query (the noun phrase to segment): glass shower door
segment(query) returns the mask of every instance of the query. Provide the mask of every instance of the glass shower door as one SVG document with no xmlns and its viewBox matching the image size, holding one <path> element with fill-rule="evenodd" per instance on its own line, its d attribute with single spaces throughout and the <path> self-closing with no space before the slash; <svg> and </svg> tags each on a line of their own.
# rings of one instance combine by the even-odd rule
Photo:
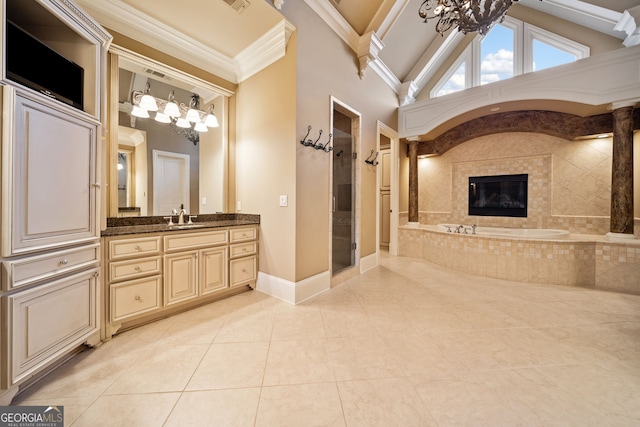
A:
<svg viewBox="0 0 640 427">
<path fill-rule="evenodd" d="M 332 230 L 332 275 L 355 265 L 355 254 L 356 250 L 355 241 L 355 162 L 353 157 L 354 147 L 354 139 L 352 135 L 341 130 L 333 128 L 333 181 L 332 185 L 333 199 Z"/>
</svg>

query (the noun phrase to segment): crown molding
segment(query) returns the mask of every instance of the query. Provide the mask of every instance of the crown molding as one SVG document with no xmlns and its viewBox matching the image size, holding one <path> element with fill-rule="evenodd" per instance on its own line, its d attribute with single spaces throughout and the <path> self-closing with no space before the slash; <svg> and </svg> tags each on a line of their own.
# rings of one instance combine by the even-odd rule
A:
<svg viewBox="0 0 640 427">
<path fill-rule="evenodd" d="M 357 52 L 359 43 L 360 36 L 350 25 L 340 13 L 326 0 L 305 0 L 305 2 L 315 13 L 319 15 L 328 26 L 355 52 Z"/>
<path fill-rule="evenodd" d="M 87 0 L 76 0 L 93 17 L 103 25 L 124 35 L 181 60 L 189 63 L 228 81 L 236 84 L 251 76 L 270 65 L 284 56 L 287 41 L 294 28 L 284 20 L 239 54 L 232 58 L 210 47 L 191 38 L 171 27 L 133 8 L 121 0 L 104 0 L 99 2 Z"/>
<path fill-rule="evenodd" d="M 243 81 L 262 70 L 276 61 L 284 57 L 286 53 L 286 47 L 290 36 L 295 29 L 293 25 L 284 19 L 276 25 L 255 42 L 245 49 L 234 58 L 237 77 L 239 82 Z"/>
</svg>

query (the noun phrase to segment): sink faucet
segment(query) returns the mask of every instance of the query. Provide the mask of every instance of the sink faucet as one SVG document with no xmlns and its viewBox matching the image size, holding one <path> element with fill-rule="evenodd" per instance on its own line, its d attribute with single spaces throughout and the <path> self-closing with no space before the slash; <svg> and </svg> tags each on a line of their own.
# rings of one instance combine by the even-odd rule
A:
<svg viewBox="0 0 640 427">
<path fill-rule="evenodd" d="M 187 213 L 185 209 L 183 209 L 185 208 L 181 209 L 179 213 L 178 224 L 181 225 L 185 223 L 184 221 L 184 217 L 186 214 Z"/>
<path fill-rule="evenodd" d="M 174 208 L 172 211 L 172 214 L 178 216 L 178 223 L 179 225 L 183 225 L 185 222 L 184 223 L 184 218 L 187 213 L 185 209 L 183 207 L 178 213 L 178 210 Z"/>
</svg>

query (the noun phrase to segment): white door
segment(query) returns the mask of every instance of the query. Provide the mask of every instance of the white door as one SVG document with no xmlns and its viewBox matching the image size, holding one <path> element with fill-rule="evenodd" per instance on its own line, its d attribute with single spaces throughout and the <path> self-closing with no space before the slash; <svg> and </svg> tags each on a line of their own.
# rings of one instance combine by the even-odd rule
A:
<svg viewBox="0 0 640 427">
<path fill-rule="evenodd" d="M 391 176 L 390 171 L 391 163 L 391 158 L 390 149 L 385 149 L 380 151 L 381 156 L 381 160 L 379 164 L 381 168 L 380 179 L 380 186 L 379 190 L 380 194 L 380 248 L 389 250 L 390 238 L 391 240 L 390 231 L 391 203 Z"/>
<path fill-rule="evenodd" d="M 189 155 L 162 151 L 158 150 L 153 150 L 153 215 L 170 215 L 173 209 L 179 210 L 182 205 L 190 213 L 189 198 L 190 193 L 189 176 Z"/>
</svg>

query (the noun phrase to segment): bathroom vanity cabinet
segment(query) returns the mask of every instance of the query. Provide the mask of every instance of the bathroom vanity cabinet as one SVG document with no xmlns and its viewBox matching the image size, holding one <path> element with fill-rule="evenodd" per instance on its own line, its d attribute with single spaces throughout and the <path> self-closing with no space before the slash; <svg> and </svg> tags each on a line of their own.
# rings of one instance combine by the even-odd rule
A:
<svg viewBox="0 0 640 427">
<path fill-rule="evenodd" d="M 83 344 L 95 345 L 100 342 L 99 290 L 100 276 L 100 258 L 98 209 L 99 191 L 97 160 L 104 112 L 101 97 L 103 93 L 106 51 L 111 38 L 100 26 L 67 0 L 2 0 L 2 32 L 0 39 L 3 53 L 0 69 L 1 141 L 0 280 L 0 405 L 8 405 L 22 384 L 49 368 Z M 26 64 L 17 59 L 16 51 L 27 47 L 16 43 L 17 37 L 14 30 L 28 36 L 39 53 L 57 57 L 55 61 L 34 57 L 35 50 L 23 51 L 20 58 L 27 57 L 31 63 Z M 82 79 L 74 81 L 74 101 L 63 96 L 69 87 L 55 87 L 59 81 L 69 83 L 71 76 L 65 72 L 67 66 L 73 67 Z"/>
<path fill-rule="evenodd" d="M 258 268 L 258 225 L 248 225 L 225 227 L 207 226 L 203 223 L 203 227 L 184 230 L 177 229 L 147 233 L 128 233 L 103 237 L 105 275 L 104 314 L 103 339 L 109 339 L 120 330 L 133 327 L 227 296 L 255 287 Z"/>
</svg>

